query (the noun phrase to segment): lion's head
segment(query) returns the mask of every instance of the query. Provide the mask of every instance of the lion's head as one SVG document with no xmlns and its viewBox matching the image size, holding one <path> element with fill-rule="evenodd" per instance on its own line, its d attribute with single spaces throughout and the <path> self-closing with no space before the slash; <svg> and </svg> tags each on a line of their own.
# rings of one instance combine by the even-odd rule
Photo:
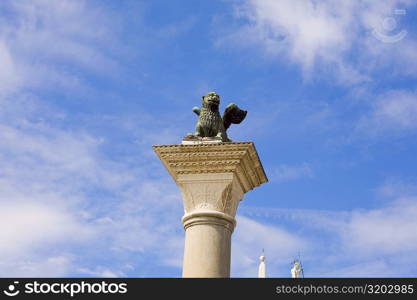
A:
<svg viewBox="0 0 417 300">
<path fill-rule="evenodd" d="M 213 92 L 209 92 L 204 96 L 202 98 L 202 106 L 209 109 L 213 110 L 218 110 L 218 109 L 220 102 L 220 97 L 217 93 Z"/>
</svg>

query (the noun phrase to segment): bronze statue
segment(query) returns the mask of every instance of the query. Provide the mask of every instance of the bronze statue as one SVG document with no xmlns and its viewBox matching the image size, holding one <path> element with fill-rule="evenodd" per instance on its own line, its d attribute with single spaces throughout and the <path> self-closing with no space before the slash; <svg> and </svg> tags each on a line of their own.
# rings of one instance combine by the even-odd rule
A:
<svg viewBox="0 0 417 300">
<path fill-rule="evenodd" d="M 202 108 L 194 107 L 192 111 L 199 116 L 196 126 L 196 130 L 194 134 L 188 134 L 187 138 L 219 137 L 220 137 L 223 142 L 231 142 L 227 135 L 227 130 L 231 124 L 239 124 L 246 118 L 247 111 L 240 109 L 236 104 L 232 103 L 227 106 L 222 117 L 221 117 L 219 112 L 220 96 L 214 92 L 210 92 L 202 97 Z"/>
</svg>

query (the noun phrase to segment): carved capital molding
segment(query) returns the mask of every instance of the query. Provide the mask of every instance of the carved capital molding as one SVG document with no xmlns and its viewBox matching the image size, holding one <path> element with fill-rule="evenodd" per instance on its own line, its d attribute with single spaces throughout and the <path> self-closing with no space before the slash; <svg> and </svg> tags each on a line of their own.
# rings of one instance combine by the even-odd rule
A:
<svg viewBox="0 0 417 300">
<path fill-rule="evenodd" d="M 182 174 L 178 176 L 177 183 L 181 190 L 183 197 L 185 215 L 198 211 L 216 211 L 227 215 L 233 218 L 235 216 L 237 207 L 244 194 L 237 180 L 237 175 L 230 173 L 210 173 L 206 174 Z"/>
<path fill-rule="evenodd" d="M 181 175 L 194 174 L 210 174 L 231 173 L 235 175 L 238 183 L 241 186 L 243 194 L 268 181 L 254 145 L 252 142 L 234 142 L 232 143 L 204 144 L 190 145 L 161 145 L 153 146 L 154 150 L 165 166 L 170 174 L 176 182 Z"/>
</svg>

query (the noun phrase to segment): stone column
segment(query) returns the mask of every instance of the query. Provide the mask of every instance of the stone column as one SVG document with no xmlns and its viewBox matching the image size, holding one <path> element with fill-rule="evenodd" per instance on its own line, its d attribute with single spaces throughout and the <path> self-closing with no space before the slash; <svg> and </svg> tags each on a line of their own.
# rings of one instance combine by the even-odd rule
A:
<svg viewBox="0 0 417 300">
<path fill-rule="evenodd" d="M 182 219 L 185 230 L 185 242 L 183 266 L 183 277 L 230 277 L 231 236 L 236 224 L 235 217 L 237 208 L 245 193 L 266 182 L 267 178 L 254 146 L 253 142 L 229 143 L 211 143 L 207 144 L 199 142 L 195 144 L 185 145 L 169 145 L 153 146 L 155 151 L 181 190 L 185 214 Z"/>
</svg>

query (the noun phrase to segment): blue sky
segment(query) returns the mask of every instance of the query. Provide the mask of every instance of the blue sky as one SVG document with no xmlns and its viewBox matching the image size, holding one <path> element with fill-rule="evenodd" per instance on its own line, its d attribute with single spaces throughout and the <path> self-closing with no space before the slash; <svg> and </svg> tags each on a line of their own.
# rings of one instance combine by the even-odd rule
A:
<svg viewBox="0 0 417 300">
<path fill-rule="evenodd" d="M 151 145 L 179 143 L 185 134 L 193 131 L 196 119 L 191 110 L 209 90 L 221 94 L 223 109 L 230 101 L 249 111 L 246 120 L 238 126 L 232 126 L 229 134 L 234 141 L 254 141 L 270 182 L 248 193 L 240 204 L 232 248 L 232 277 L 253 277 L 257 275 L 258 257 L 264 247 L 267 260 L 267 277 L 290 277 L 290 263 L 300 251 L 306 277 L 415 277 L 417 272 L 417 161 L 415 157 L 417 125 L 417 2 L 405 0 L 373 1 L 253 0 L 219 1 L 185 0 L 121 1 L 36 0 L 0 2 L 0 276 L 180 277 L 184 234 L 180 219 L 183 213 L 180 192 L 152 150 Z"/>
</svg>

